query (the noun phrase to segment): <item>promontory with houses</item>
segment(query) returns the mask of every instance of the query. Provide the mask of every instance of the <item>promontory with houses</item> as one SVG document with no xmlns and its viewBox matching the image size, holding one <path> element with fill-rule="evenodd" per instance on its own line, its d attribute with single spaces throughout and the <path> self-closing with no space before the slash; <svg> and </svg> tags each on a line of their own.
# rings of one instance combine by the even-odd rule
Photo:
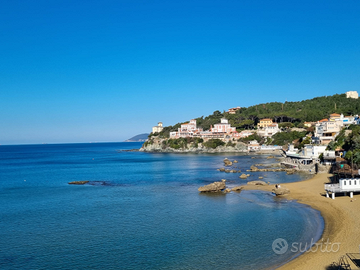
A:
<svg viewBox="0 0 360 270">
<path fill-rule="evenodd" d="M 360 102 L 357 91 L 350 91 L 343 94 L 315 98 L 298 102 L 275 102 L 255 105 L 250 107 L 235 107 L 223 112 L 217 111 L 206 117 L 195 118 L 183 123 L 179 123 L 173 126 L 163 126 L 162 121 L 152 128 L 152 131 L 140 151 L 179 152 L 236 152 L 253 153 L 277 151 L 285 156 L 285 163 L 294 167 L 304 167 L 317 163 L 321 160 L 323 164 L 329 164 L 335 162 L 336 158 L 348 159 L 348 160 L 357 158 L 360 164 L 360 149 L 354 147 L 349 141 L 355 136 L 359 136 L 360 130 Z"/>
</svg>

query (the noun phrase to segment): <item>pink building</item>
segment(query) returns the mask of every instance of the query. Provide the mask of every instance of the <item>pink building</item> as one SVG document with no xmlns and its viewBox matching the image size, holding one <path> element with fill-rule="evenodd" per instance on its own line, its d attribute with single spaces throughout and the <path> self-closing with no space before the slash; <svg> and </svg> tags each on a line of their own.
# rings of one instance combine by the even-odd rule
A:
<svg viewBox="0 0 360 270">
<path fill-rule="evenodd" d="M 210 129 L 211 132 L 218 133 L 231 133 L 236 132 L 236 128 L 231 126 L 228 122 L 228 120 L 224 118 L 222 118 L 221 121 L 221 123 L 217 124 L 215 124 L 213 128 Z"/>
</svg>

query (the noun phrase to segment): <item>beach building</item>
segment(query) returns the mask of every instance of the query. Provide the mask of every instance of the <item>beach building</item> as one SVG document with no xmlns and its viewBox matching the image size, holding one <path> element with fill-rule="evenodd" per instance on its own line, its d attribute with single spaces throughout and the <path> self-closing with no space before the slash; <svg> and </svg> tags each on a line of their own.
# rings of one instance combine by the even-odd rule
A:
<svg viewBox="0 0 360 270">
<path fill-rule="evenodd" d="M 346 93 L 346 97 L 349 98 L 358 99 L 359 96 L 357 91 L 349 91 L 347 92 Z"/>
<path fill-rule="evenodd" d="M 325 145 L 316 145 L 306 144 L 302 150 L 301 155 L 308 158 L 319 158 L 320 154 L 323 154 L 325 151 L 327 146 Z"/>
<path fill-rule="evenodd" d="M 273 123 L 272 119 L 268 118 L 264 118 L 266 119 L 261 119 L 259 123 L 257 124 L 258 128 L 263 128 L 273 124 Z"/>
<path fill-rule="evenodd" d="M 236 107 L 228 109 L 227 113 L 231 114 L 235 114 L 236 112 L 237 111 L 241 109 L 241 107 L 237 106 L 239 107 Z"/>
<path fill-rule="evenodd" d="M 152 133 L 158 133 L 162 131 L 163 129 L 163 124 L 162 122 L 158 122 L 158 125 L 153 127 L 152 128 Z"/>
<path fill-rule="evenodd" d="M 282 146 L 274 145 L 261 145 L 260 148 L 261 151 L 270 151 L 281 150 L 283 149 Z"/>
<path fill-rule="evenodd" d="M 260 150 L 260 146 L 257 140 L 252 140 L 254 141 L 250 141 L 248 144 L 248 151 L 250 151 L 251 152 Z"/>
<path fill-rule="evenodd" d="M 323 154 L 323 156 L 324 164 L 329 165 L 331 165 L 335 163 L 336 161 L 336 155 L 335 151 L 329 150 L 325 150 Z"/>
<path fill-rule="evenodd" d="M 326 197 L 330 198 L 329 197 L 329 193 L 331 192 L 332 199 L 335 199 L 335 194 L 338 193 L 342 193 L 346 196 L 349 191 L 350 195 L 350 198 L 353 198 L 353 193 L 356 192 L 360 192 L 360 178 L 341 178 L 343 179 L 339 179 L 339 183 L 333 184 L 325 184 Z"/>
</svg>

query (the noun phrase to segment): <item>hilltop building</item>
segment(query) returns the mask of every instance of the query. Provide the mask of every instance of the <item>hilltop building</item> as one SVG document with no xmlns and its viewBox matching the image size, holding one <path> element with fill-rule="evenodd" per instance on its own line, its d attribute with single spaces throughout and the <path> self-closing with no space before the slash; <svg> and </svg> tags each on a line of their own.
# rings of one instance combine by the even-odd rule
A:
<svg viewBox="0 0 360 270">
<path fill-rule="evenodd" d="M 237 111 L 241 109 L 241 107 L 237 106 L 239 107 L 236 107 L 228 109 L 227 113 L 231 114 L 235 114 L 236 112 Z"/>
<path fill-rule="evenodd" d="M 158 122 L 158 125 L 153 127 L 152 128 L 152 133 L 158 133 L 162 131 L 163 129 L 163 124 L 162 122 Z"/>
<path fill-rule="evenodd" d="M 349 91 L 347 92 L 346 93 L 346 97 L 349 98 L 358 99 L 359 96 L 357 91 Z"/>
</svg>

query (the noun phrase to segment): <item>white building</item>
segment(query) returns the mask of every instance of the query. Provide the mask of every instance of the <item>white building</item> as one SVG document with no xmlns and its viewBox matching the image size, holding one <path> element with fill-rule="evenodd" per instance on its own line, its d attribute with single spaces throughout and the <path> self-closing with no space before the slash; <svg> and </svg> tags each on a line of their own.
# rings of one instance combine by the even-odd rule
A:
<svg viewBox="0 0 360 270">
<path fill-rule="evenodd" d="M 343 125 L 343 121 L 335 119 L 337 120 L 328 121 L 324 120 L 322 120 L 317 122 L 315 126 L 315 132 L 314 136 L 319 138 L 321 144 L 325 144 L 326 145 L 330 142 L 334 140 L 341 130 Z"/>
<path fill-rule="evenodd" d="M 192 137 L 196 135 L 201 135 L 199 134 L 203 131 L 201 128 L 197 128 L 197 124 L 195 119 L 193 119 L 186 123 L 182 124 L 180 128 L 179 127 L 177 132 L 170 132 L 170 137 L 173 138 L 177 138 L 184 137 L 182 138 L 188 137 Z"/>
<path fill-rule="evenodd" d="M 281 131 L 278 126 L 278 123 L 272 123 L 267 126 L 263 127 L 264 128 L 258 130 L 257 133 L 261 136 L 266 137 L 270 137 L 277 133 Z"/>
<path fill-rule="evenodd" d="M 329 197 L 329 192 L 333 193 L 332 194 L 332 199 L 335 199 L 335 194 L 338 193 L 344 193 L 344 195 L 346 195 L 348 191 L 350 194 L 350 198 L 353 198 L 353 192 L 360 192 L 360 179 L 358 178 L 343 178 L 345 179 L 340 179 L 338 184 L 325 184 L 325 186 L 326 196 Z"/>
<path fill-rule="evenodd" d="M 356 124 L 355 116 L 344 116 L 342 113 L 340 116 L 340 121 L 342 121 L 343 125 L 345 125 L 348 126 L 346 125 Z"/>
<path fill-rule="evenodd" d="M 349 98 L 358 99 L 359 95 L 358 95 L 357 91 L 350 91 L 346 92 L 346 97 Z"/>
<path fill-rule="evenodd" d="M 254 141 L 250 141 L 248 144 L 248 151 L 256 151 L 260 150 L 260 146 L 257 140 L 252 140 Z"/>
<path fill-rule="evenodd" d="M 325 145 L 316 145 L 306 144 L 303 149 L 302 152 L 302 156 L 312 158 L 318 158 L 320 154 L 324 153 L 326 149 L 327 146 Z"/>
<path fill-rule="evenodd" d="M 152 128 L 152 133 L 158 133 L 162 131 L 163 129 L 163 124 L 162 122 L 158 122 L 158 125 L 153 127 Z"/>
</svg>

